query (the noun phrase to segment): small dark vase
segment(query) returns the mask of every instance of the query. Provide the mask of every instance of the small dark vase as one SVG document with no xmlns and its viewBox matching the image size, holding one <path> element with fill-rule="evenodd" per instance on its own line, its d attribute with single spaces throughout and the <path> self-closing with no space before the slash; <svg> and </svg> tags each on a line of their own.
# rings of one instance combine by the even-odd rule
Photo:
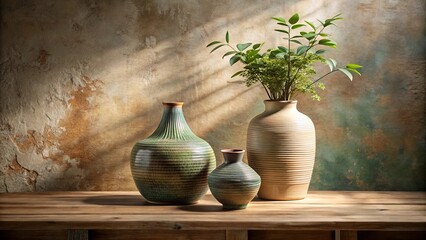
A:
<svg viewBox="0 0 426 240">
<path fill-rule="evenodd" d="M 250 167 L 242 161 L 243 157 L 245 151 L 240 149 L 225 149 L 220 151 L 222 152 L 224 157 L 224 163 L 219 166 L 214 170 L 211 173 L 208 177 L 208 184 L 213 195 L 219 202 L 223 204 L 223 208 L 228 210 L 245 209 L 250 201 L 255 197 L 259 189 L 261 182 L 260 176 Z"/>
<path fill-rule="evenodd" d="M 146 139 L 137 142 L 133 148 L 131 154 L 131 169 L 132 175 L 138 189 L 143 197 L 149 202 L 157 204 L 191 204 L 197 202 L 208 191 L 207 180 L 208 174 L 213 170 L 216 164 L 214 153 L 210 145 L 205 141 L 194 134 L 186 123 L 182 109 L 183 102 L 163 102 L 164 108 L 162 119 L 158 127 L 153 134 Z"/>
</svg>

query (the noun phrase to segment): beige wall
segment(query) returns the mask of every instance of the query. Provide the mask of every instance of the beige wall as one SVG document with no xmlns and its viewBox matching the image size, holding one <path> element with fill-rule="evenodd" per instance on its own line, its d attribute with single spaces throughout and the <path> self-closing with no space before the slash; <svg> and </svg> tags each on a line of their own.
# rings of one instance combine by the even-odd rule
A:
<svg viewBox="0 0 426 240">
<path fill-rule="evenodd" d="M 124 190 L 135 189 L 129 170 L 129 152 L 135 142 L 148 136 L 156 127 L 162 114 L 162 100 L 180 100 L 185 102 L 184 111 L 188 122 L 194 132 L 212 145 L 220 162 L 219 149 L 234 147 L 245 148 L 246 130 L 249 120 L 261 111 L 266 95 L 259 86 L 247 88 L 243 85 L 227 83 L 240 66 L 229 67 L 219 53 L 210 55 L 205 46 L 210 41 L 224 38 L 224 33 L 229 30 L 232 42 L 267 42 L 266 47 L 280 43 L 280 36 L 272 31 L 275 26 L 269 17 L 276 16 L 288 17 L 296 11 L 305 19 L 325 18 L 341 12 L 346 19 L 331 31 L 340 47 L 328 55 L 344 63 L 355 62 L 364 66 L 362 77 L 356 77 L 352 83 L 343 76 L 336 74 L 326 80 L 327 90 L 321 93 L 322 102 L 314 102 L 307 98 L 299 98 L 299 109 L 312 118 L 317 127 L 318 153 L 312 189 L 386 189 L 417 190 L 426 188 L 426 181 L 422 169 L 425 165 L 425 2 L 420 0 L 403 1 L 395 0 L 327 1 L 235 0 L 207 1 L 203 0 L 115 1 L 19 1 L 7 0 L 1 2 L 0 117 L 0 191 L 93 190 Z M 394 172 L 408 179 L 401 182 L 394 179 Z"/>
</svg>

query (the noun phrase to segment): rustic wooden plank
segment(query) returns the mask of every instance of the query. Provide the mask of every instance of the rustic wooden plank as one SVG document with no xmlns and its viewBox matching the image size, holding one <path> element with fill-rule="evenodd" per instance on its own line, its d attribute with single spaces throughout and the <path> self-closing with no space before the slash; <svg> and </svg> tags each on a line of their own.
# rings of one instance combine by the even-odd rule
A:
<svg viewBox="0 0 426 240">
<path fill-rule="evenodd" d="M 338 230 L 339 232 L 339 238 L 336 238 L 336 240 L 356 240 L 358 239 L 358 235 L 357 231 L 349 231 L 341 230 L 343 231 Z"/>
<path fill-rule="evenodd" d="M 248 238 L 248 234 L 247 230 L 226 230 L 226 240 L 247 240 Z"/>
<path fill-rule="evenodd" d="M 358 232 L 358 239 L 361 240 L 425 240 L 426 238 L 426 231 L 374 231 L 362 231 Z"/>
<path fill-rule="evenodd" d="M 426 194 L 422 192 L 310 192 L 306 200 L 296 201 L 253 201 L 246 210 L 238 211 L 222 211 L 221 205 L 209 194 L 196 205 L 171 206 L 147 204 L 137 192 L 131 192 L 79 192 L 37 193 L 6 193 L 0 194 L 0 229 L 52 229 L 56 228 L 65 229 L 147 229 L 154 228 L 172 230 L 179 226 L 185 230 L 199 230 L 212 228 L 217 230 L 268 229 L 284 229 L 288 230 L 303 229 L 318 230 L 323 229 L 336 230 L 426 230 Z"/>
<path fill-rule="evenodd" d="M 256 230 L 252 231 L 249 231 L 249 240 L 256 240 L 260 239 L 265 240 L 334 240 L 334 231 L 297 231 L 295 230 L 291 231 L 269 230 Z"/>
<path fill-rule="evenodd" d="M 67 240 L 89 240 L 89 230 L 85 229 L 71 229 L 67 231 Z"/>
<path fill-rule="evenodd" d="M 134 206 L 118 206 L 82 205 L 71 206 L 63 205 L 54 205 L 36 206 L 30 205 L 20 206 L 8 204 L 1 205 L 1 211 L 0 215 L 21 214 L 32 214 L 36 215 L 53 214 L 127 214 L 170 214 L 171 211 L 177 214 L 185 215 L 192 214 L 197 210 L 199 215 L 209 214 L 213 211 L 221 212 L 222 207 L 218 202 L 217 204 L 205 205 L 177 206 L 160 206 L 148 205 L 137 208 Z M 424 215 L 426 212 L 424 205 L 386 205 L 376 204 L 360 205 L 355 208 L 352 204 L 317 204 L 295 205 L 288 205 L 284 203 L 280 205 L 271 205 L 267 203 L 252 203 L 249 210 L 241 211 L 231 214 L 236 215 L 244 215 L 271 212 L 267 214 L 281 214 L 284 212 L 294 214 L 303 211 L 303 213 L 308 212 L 312 214 L 320 214 L 327 215 L 340 214 L 343 212 L 361 214 L 370 214 L 387 215 L 391 214 L 404 215 Z"/>
<path fill-rule="evenodd" d="M 206 215 L 201 218 L 199 216 L 147 215 L 142 216 L 134 215 L 103 215 L 99 216 L 89 215 L 51 215 L 39 216 L 17 215 L 12 216 L 4 215 L 0 220 L 0 229 L 67 229 L 71 228 L 78 229 L 161 229 L 172 230 L 178 228 L 184 230 L 211 230 L 236 229 L 257 229 L 294 230 L 298 229 L 303 230 L 329 230 L 340 229 L 355 230 L 359 229 L 368 230 L 426 230 L 424 217 L 414 217 L 410 220 L 402 221 L 397 218 L 391 219 L 373 218 L 368 216 L 360 217 L 357 219 L 349 217 L 333 218 L 332 220 L 321 217 L 315 217 L 311 219 L 303 216 L 282 216 L 279 218 L 266 215 L 252 215 L 243 220 L 239 216 L 221 215 Z"/>
<path fill-rule="evenodd" d="M 184 230 L 164 230 L 160 231 L 146 230 L 90 230 L 90 240 L 130 240 L 134 239 L 141 240 L 150 240 L 185 239 L 208 240 L 225 240 L 225 231 L 216 231 L 206 230 L 202 231 Z"/>
<path fill-rule="evenodd" d="M 67 240 L 67 230 L 63 229 L 61 230 L 0 230 L 0 239 L 5 240 Z"/>
</svg>

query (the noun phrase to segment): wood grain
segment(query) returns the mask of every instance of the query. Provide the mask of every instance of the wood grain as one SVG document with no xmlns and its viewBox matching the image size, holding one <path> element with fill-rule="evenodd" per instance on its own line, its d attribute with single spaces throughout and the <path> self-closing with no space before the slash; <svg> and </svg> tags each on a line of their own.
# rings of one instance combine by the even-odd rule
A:
<svg viewBox="0 0 426 240">
<path fill-rule="evenodd" d="M 246 230 L 226 230 L 226 240 L 247 240 L 248 238 L 248 231 Z"/>
<path fill-rule="evenodd" d="M 0 230 L 0 239 L 3 240 L 56 240 L 67 240 L 67 230 Z"/>
<path fill-rule="evenodd" d="M 84 229 L 69 229 L 67 233 L 67 240 L 89 240 L 89 231 Z"/>
<path fill-rule="evenodd" d="M 183 239 L 206 240 L 225 240 L 225 231 L 195 231 L 191 230 L 187 231 L 183 230 L 164 230 L 160 231 L 144 230 L 90 230 L 90 240 L 162 240 Z"/>
<path fill-rule="evenodd" d="M 345 192 L 319 191 L 309 193 L 307 199 L 296 201 L 263 201 L 256 199 L 252 201 L 248 209 L 239 211 L 223 211 L 221 205 L 209 194 L 194 205 L 153 205 L 146 202 L 138 192 L 55 192 L 33 193 L 0 193 L 0 229 L 9 230 L 42 229 L 46 230 L 73 229 L 119 229 L 148 230 L 152 229 L 173 230 L 328 230 L 375 230 L 426 231 L 426 193 L 422 192 Z"/>
<path fill-rule="evenodd" d="M 346 231 L 342 230 L 344 231 L 339 231 L 340 235 L 339 233 L 339 239 L 335 239 L 338 240 L 356 240 L 358 239 L 357 234 L 358 234 L 357 231 Z"/>
<path fill-rule="evenodd" d="M 391 231 L 361 231 L 359 232 L 358 233 L 358 239 L 361 240 L 425 240 L 426 238 L 426 232 L 424 231 L 397 231 L 399 232 Z"/>
<path fill-rule="evenodd" d="M 252 231 L 249 231 L 249 240 L 260 240 L 258 239 L 267 240 L 296 240 L 294 239 L 301 240 L 335 240 L 334 235 L 335 237 L 334 231 L 320 231 L 316 230 L 310 231 L 300 231 L 292 230 L 288 231 L 272 230 L 256 230 Z"/>
</svg>

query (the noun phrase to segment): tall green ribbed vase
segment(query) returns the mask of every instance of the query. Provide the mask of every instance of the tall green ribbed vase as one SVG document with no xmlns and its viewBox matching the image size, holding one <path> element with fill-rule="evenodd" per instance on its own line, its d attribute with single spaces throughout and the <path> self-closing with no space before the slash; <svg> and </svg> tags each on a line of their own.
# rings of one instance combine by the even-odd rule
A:
<svg viewBox="0 0 426 240">
<path fill-rule="evenodd" d="M 216 162 L 213 150 L 208 143 L 194 134 L 189 127 L 185 120 L 182 109 L 183 102 L 163 102 L 164 109 L 161 121 L 154 133 L 146 139 L 137 142 L 133 148 L 131 154 L 131 170 L 133 178 L 139 191 L 144 198 L 149 202 L 157 204 L 189 204 L 197 202 L 207 191 L 207 176 L 216 167 Z"/>
</svg>

